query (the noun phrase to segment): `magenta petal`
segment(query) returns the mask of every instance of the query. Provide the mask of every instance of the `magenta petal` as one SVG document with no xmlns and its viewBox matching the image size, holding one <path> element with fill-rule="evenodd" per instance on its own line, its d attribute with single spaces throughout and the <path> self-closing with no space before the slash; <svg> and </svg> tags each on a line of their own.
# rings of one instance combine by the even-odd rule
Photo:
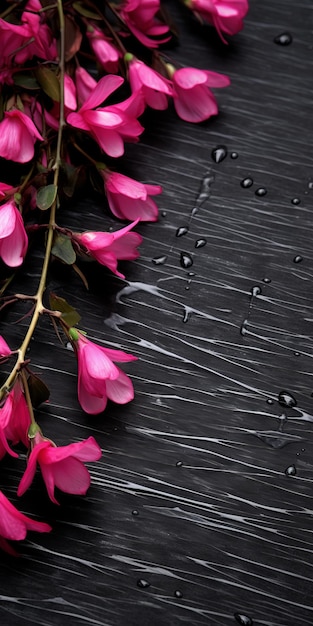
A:
<svg viewBox="0 0 313 626">
<path fill-rule="evenodd" d="M 113 244 L 110 247 L 110 251 L 115 255 L 118 260 L 133 260 L 139 257 L 139 253 L 137 247 L 142 243 L 143 239 L 138 233 L 131 232 L 126 234 L 120 239 L 115 240 Z"/>
<path fill-rule="evenodd" d="M 64 492 L 67 493 L 79 495 L 85 495 L 90 485 L 90 476 L 88 471 L 81 461 L 72 457 L 63 460 L 50 466 L 54 481 L 55 486 Z"/>
<path fill-rule="evenodd" d="M 11 350 L 8 345 L 4 338 L 0 335 L 0 356 L 8 356 L 11 354 Z M 0 214 L 0 220 L 1 218 L 1 212 Z M 1 412 L 1 408 L 0 410 Z"/>
<path fill-rule="evenodd" d="M 115 381 L 109 380 L 106 382 L 106 386 L 108 398 L 118 404 L 124 404 L 130 402 L 134 397 L 134 392 L 133 385 L 129 377 L 120 369 L 120 375 Z"/>
<path fill-rule="evenodd" d="M 11 200 L 6 203 L 0 207 L 0 240 L 9 236 L 14 231 L 16 220 L 16 215 L 17 209 L 14 200 Z"/>
<path fill-rule="evenodd" d="M 112 361 L 119 362 L 129 362 L 134 361 L 139 359 L 135 356 L 127 353 L 123 351 L 114 349 L 107 348 L 103 348 L 104 349 L 107 355 Z"/>
<path fill-rule="evenodd" d="M 43 480 L 44 480 L 48 495 L 51 500 L 54 504 L 59 504 L 54 495 L 54 488 L 55 488 L 53 472 L 52 468 L 53 466 L 52 465 L 40 464 L 40 467 L 42 475 Z"/>
<path fill-rule="evenodd" d="M 122 139 L 118 132 L 113 130 L 103 129 L 99 127 L 92 130 L 95 138 L 104 152 L 105 152 L 110 156 L 116 158 L 124 154 L 124 144 Z"/>
<path fill-rule="evenodd" d="M 39 444 L 35 446 L 30 455 L 28 461 L 26 469 L 18 487 L 17 494 L 19 496 L 23 495 L 30 486 L 34 478 L 36 470 L 38 457 L 41 451 L 50 446 L 51 446 L 51 443 L 47 441 L 44 441 Z"/>
<path fill-rule="evenodd" d="M 124 79 L 118 76 L 112 75 L 107 75 L 100 79 L 96 87 L 81 107 L 81 111 L 85 111 L 89 109 L 93 109 L 103 103 L 108 97 L 112 93 L 124 82 Z"/>
<path fill-rule="evenodd" d="M 93 396 L 86 388 L 84 384 L 84 380 L 79 372 L 78 381 L 78 399 L 81 406 L 84 411 L 89 414 L 98 414 L 104 411 L 106 407 L 107 403 L 106 387 L 104 384 L 104 394 L 100 397 Z"/>
</svg>

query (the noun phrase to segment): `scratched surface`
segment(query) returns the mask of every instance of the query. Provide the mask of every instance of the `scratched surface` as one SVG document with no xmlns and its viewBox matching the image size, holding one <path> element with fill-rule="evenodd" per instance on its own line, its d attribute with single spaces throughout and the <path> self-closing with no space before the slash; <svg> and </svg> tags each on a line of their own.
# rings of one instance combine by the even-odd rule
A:
<svg viewBox="0 0 313 626">
<path fill-rule="evenodd" d="M 218 93 L 220 117 L 195 127 L 176 119 L 173 111 L 147 114 L 142 146 L 129 146 L 123 165 L 125 172 L 144 181 L 163 183 L 159 223 L 143 225 L 138 229 L 144 236 L 140 260 L 124 266 L 127 282 L 117 280 L 104 271 L 87 268 L 91 294 L 87 294 L 72 273 L 53 271 L 50 286 L 79 309 L 88 338 L 138 354 L 140 360 L 127 366 L 136 387 L 136 401 L 125 407 L 110 406 L 103 416 L 84 416 L 76 400 L 76 364 L 72 353 L 59 344 L 48 324 L 41 323 L 31 354 L 33 369 L 51 386 L 51 401 L 39 414 L 45 433 L 61 445 L 94 434 L 103 449 L 103 459 L 90 467 L 93 483 L 86 499 L 60 496 L 61 508 L 49 503 L 40 478 L 18 504 L 23 511 L 51 522 L 55 531 L 49 536 L 30 535 L 21 547 L 22 559 L 1 558 L 0 622 L 5 626 L 33 623 L 44 626 L 61 624 L 115 626 L 199 626 L 259 626 L 307 626 L 313 623 L 312 577 L 313 571 L 312 508 L 313 480 L 312 243 L 313 160 L 312 155 L 312 1 L 252 0 L 245 30 L 224 49 L 210 31 L 185 20 L 184 10 L 170 4 L 186 44 L 172 51 L 173 59 L 230 74 L 233 86 Z M 82 212 L 89 227 L 102 229 L 112 223 L 100 204 L 94 200 L 77 202 L 78 213 L 68 209 L 63 224 L 79 228 Z M 16 502 L 15 490 L 26 460 L 2 462 L 1 482 L 6 493 Z M 18 311 L 4 318 L 5 329 L 17 343 L 25 329 L 25 320 L 15 327 L 11 324 Z M 26 282 L 36 287 L 38 260 L 29 261 Z M 227 156 L 216 164 L 210 153 L 218 145 L 227 146 Z M 287 47 L 273 42 L 274 37 L 288 31 L 293 41 Z"/>
</svg>

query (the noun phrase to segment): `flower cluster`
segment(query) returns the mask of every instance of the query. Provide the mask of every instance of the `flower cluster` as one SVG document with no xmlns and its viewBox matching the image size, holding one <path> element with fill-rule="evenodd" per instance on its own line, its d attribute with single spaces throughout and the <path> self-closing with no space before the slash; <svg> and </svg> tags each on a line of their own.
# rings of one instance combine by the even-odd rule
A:
<svg viewBox="0 0 313 626">
<path fill-rule="evenodd" d="M 153 198 L 163 192 L 160 184 L 137 181 L 126 174 L 119 170 L 118 159 L 124 155 L 129 142 L 138 143 L 144 130 L 143 115 L 147 107 L 162 112 L 169 107 L 186 123 L 201 123 L 218 114 L 218 104 L 214 90 L 230 85 L 229 77 L 209 69 L 181 66 L 169 60 L 163 49 L 173 36 L 159 0 L 125 0 L 94 3 L 89 1 L 45 3 L 40 0 L 27 0 L 22 3 L 10 3 L 0 18 L 0 157 L 10 163 L 11 181 L 16 179 L 15 185 L 0 181 L 0 268 L 3 275 L 0 290 L 0 311 L 21 301 L 30 302 L 29 325 L 21 345 L 12 349 L 0 334 L 0 364 L 4 362 L 9 373 L 0 388 L 0 460 L 8 454 L 19 459 L 17 446 L 26 448 L 26 466 L 16 493 L 21 497 L 32 484 L 38 465 L 50 500 L 58 505 L 55 489 L 68 494 L 85 495 L 90 485 L 90 474 L 85 464 L 101 459 L 101 450 L 94 438 L 59 446 L 43 433 L 37 421 L 41 403 L 49 398 L 49 389 L 30 370 L 29 346 L 39 320 L 46 315 L 64 345 L 70 343 L 77 361 L 78 374 L 77 395 L 82 410 L 88 414 L 101 414 L 110 402 L 125 404 L 134 399 L 134 389 L 131 379 L 119 365 L 135 361 L 137 356 L 93 342 L 77 326 L 80 318 L 76 310 L 64 299 L 52 293 L 47 303 L 48 269 L 51 261 L 71 267 L 88 287 L 85 269 L 87 262 L 96 262 L 120 279 L 126 279 L 119 263 L 138 259 L 142 236 L 137 231 L 142 222 L 155 222 L 158 218 L 158 206 Z M 80 191 L 81 180 L 87 180 L 103 192 L 105 208 L 111 216 L 128 224 L 107 228 L 107 217 L 103 214 L 101 227 L 97 231 L 83 227 L 77 232 L 64 226 L 59 215 L 65 200 Z M 222 40 L 241 31 L 248 8 L 247 0 L 185 0 L 186 7 L 195 17 L 214 26 Z M 0 548 L 13 555 L 17 555 L 10 542 L 25 539 L 27 531 L 48 532 L 52 529 L 44 522 L 34 521 L 16 509 L 0 490 Z M 42 270 L 35 296 L 13 292 L 15 273 L 37 242 L 42 246 Z"/>
</svg>

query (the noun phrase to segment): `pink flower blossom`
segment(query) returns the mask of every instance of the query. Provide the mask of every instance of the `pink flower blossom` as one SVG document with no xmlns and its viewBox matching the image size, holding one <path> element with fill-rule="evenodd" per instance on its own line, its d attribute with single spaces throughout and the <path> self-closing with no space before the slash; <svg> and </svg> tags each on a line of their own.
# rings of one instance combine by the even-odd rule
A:
<svg viewBox="0 0 313 626">
<path fill-rule="evenodd" d="M 174 89 L 174 105 L 177 113 L 180 118 L 186 121 L 195 123 L 203 121 L 218 113 L 218 105 L 210 87 L 217 88 L 228 86 L 231 82 L 227 76 L 213 72 L 190 67 L 186 67 L 173 71 L 172 78 Z"/>
<path fill-rule="evenodd" d="M 75 78 L 77 98 L 80 107 L 87 99 L 97 86 L 97 81 L 80 65 L 75 72 Z"/>
<path fill-rule="evenodd" d="M 110 41 L 103 33 L 102 31 L 95 26 L 88 26 L 87 29 L 86 34 L 89 41 L 91 47 L 98 61 L 105 70 L 109 73 L 113 74 L 117 72 L 118 68 L 118 63 L 120 55 L 119 51 L 116 48 Z"/>
<path fill-rule="evenodd" d="M 80 442 L 58 447 L 54 445 L 52 441 L 45 439 L 38 431 L 32 441 L 32 450 L 29 456 L 26 469 L 19 485 L 17 493 L 20 497 L 30 487 L 35 475 L 37 464 L 38 463 L 50 498 L 56 505 L 58 503 L 54 495 L 55 487 L 66 493 L 78 495 L 85 495 L 90 485 L 90 475 L 84 463 L 99 460 L 102 454 L 99 446 L 92 436 L 87 439 Z"/>
<path fill-rule="evenodd" d="M 118 404 L 125 404 L 132 400 L 134 396 L 134 391 L 132 383 L 128 376 L 118 367 L 113 362 L 128 362 L 136 360 L 138 358 L 122 351 L 101 347 L 89 340 L 73 328 L 71 335 L 73 340 L 78 362 L 78 398 L 82 408 L 86 413 L 93 414 L 101 413 L 105 409 L 108 399 Z"/>
<path fill-rule="evenodd" d="M 167 25 L 161 23 L 159 19 L 156 16 L 160 9 L 160 0 L 125 0 L 120 11 L 121 16 L 132 33 L 141 43 L 149 48 L 157 48 L 160 43 L 164 43 L 170 39 L 170 35 L 161 39 L 160 36 L 169 32 L 169 29 Z M 153 39 L 158 36 L 157 40 Z"/>
<path fill-rule="evenodd" d="M 9 398 L 7 398 L 4 404 L 0 409 L 0 461 L 4 457 L 6 453 L 13 457 L 17 458 L 18 456 L 10 447 L 7 440 L 6 431 L 10 420 L 11 414 L 11 403 Z"/>
<path fill-rule="evenodd" d="M 4 113 L 4 118 L 0 123 L 0 157 L 9 160 L 21 163 L 29 162 L 34 157 L 34 144 L 37 139 L 43 140 L 32 120 L 24 113 L 17 109 L 13 109 Z"/>
<path fill-rule="evenodd" d="M 72 113 L 67 117 L 67 121 L 70 125 L 87 131 L 93 136 L 104 152 L 113 157 L 120 157 L 124 152 L 124 141 L 138 141 L 138 138 L 144 129 L 135 118 L 141 114 L 144 108 L 142 96 L 139 94 L 134 94 L 129 98 L 123 102 L 113 105 L 101 108 L 97 107 L 124 82 L 120 76 L 108 75 L 101 78 L 93 92 L 91 93 L 78 112 Z"/>
<path fill-rule="evenodd" d="M 11 355 L 12 353 L 11 349 L 10 348 L 4 338 L 0 335 L 0 358 L 3 357 L 7 357 Z"/>
<path fill-rule="evenodd" d="M 101 170 L 100 172 L 104 180 L 105 189 L 110 209 L 117 218 L 123 220 L 135 220 L 139 218 L 142 221 L 156 221 L 158 218 L 158 208 L 155 202 L 151 199 L 150 195 L 159 195 L 162 191 L 162 187 L 158 185 L 152 185 L 144 184 L 122 174 L 108 170 Z"/>
<path fill-rule="evenodd" d="M 117 270 L 117 264 L 118 260 L 133 260 L 139 257 L 139 253 L 136 247 L 141 244 L 143 239 L 137 232 L 128 232 L 138 223 L 139 218 L 129 225 L 113 233 L 103 232 L 86 232 L 80 235 L 75 235 L 75 239 L 87 250 L 89 254 L 97 260 L 100 264 L 104 265 L 121 278 L 126 278 L 123 274 Z"/>
<path fill-rule="evenodd" d="M 0 258 L 10 267 L 16 267 L 22 264 L 25 255 L 27 250 L 28 240 L 22 217 L 16 206 L 15 201 L 12 199 L 0 206 Z"/>
<path fill-rule="evenodd" d="M 22 25 L 0 19 L 0 52 L 2 61 L 5 63 L 11 62 L 13 57 L 16 64 L 22 65 L 34 56 L 47 60 L 55 60 L 57 54 L 56 41 L 52 38 L 52 33 L 48 25 L 44 21 L 44 14 L 38 12 L 42 7 L 39 0 L 30 0 L 21 16 Z"/>
<path fill-rule="evenodd" d="M 246 15 L 248 11 L 248 0 L 187 0 L 186 4 L 193 10 L 197 12 L 203 19 L 214 25 L 222 40 L 226 43 L 222 33 L 233 35 L 239 32 L 243 27 L 243 19 Z"/>
<path fill-rule="evenodd" d="M 5 401 L 4 405 L 0 410 L 0 414 L 2 420 L 5 421 L 4 432 L 6 439 L 12 442 L 12 446 L 22 442 L 27 447 L 29 447 L 28 431 L 31 424 L 31 420 L 29 410 L 23 391 L 22 386 L 18 379 L 9 393 Z"/>
<path fill-rule="evenodd" d="M 14 556 L 19 556 L 8 542 L 7 540 L 19 541 L 25 539 L 27 531 L 46 532 L 50 532 L 51 528 L 48 524 L 41 522 L 35 521 L 18 511 L 0 490 L 0 548 L 5 551 Z"/>
<path fill-rule="evenodd" d="M 170 81 L 141 61 L 139 61 L 134 57 L 129 60 L 128 72 L 131 89 L 134 92 L 141 90 L 144 97 L 145 103 L 153 109 L 162 110 L 166 109 L 168 105 L 168 96 L 171 96 L 173 92 Z M 127 61 L 129 55 L 125 55 Z"/>
</svg>

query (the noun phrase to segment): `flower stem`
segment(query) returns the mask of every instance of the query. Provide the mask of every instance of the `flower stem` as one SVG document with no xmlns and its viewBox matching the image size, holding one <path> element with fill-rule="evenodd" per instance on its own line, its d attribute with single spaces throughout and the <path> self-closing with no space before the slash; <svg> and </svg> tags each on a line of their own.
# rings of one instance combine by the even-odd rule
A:
<svg viewBox="0 0 313 626">
<path fill-rule="evenodd" d="M 50 214 L 44 259 L 42 268 L 40 281 L 35 295 L 33 298 L 36 303 L 32 318 L 24 339 L 17 352 L 17 359 L 15 364 L 5 382 L 0 389 L 0 401 L 9 391 L 16 379 L 17 374 L 21 369 L 25 361 L 26 352 L 38 322 L 40 315 L 45 311 L 42 301 L 43 296 L 46 286 L 48 270 L 53 242 L 54 232 L 56 224 L 55 220 L 57 203 L 57 198 L 52 205 L 50 210 Z M 63 11 L 62 0 L 57 0 L 60 28 L 60 59 L 59 63 L 60 77 L 60 117 L 55 160 L 53 165 L 54 175 L 53 185 L 58 186 L 59 175 L 61 160 L 62 136 L 65 123 L 64 118 L 64 62 L 65 56 L 64 51 L 65 47 L 64 34 L 64 15 Z M 25 390 L 25 394 L 28 387 L 26 379 Z"/>
</svg>

